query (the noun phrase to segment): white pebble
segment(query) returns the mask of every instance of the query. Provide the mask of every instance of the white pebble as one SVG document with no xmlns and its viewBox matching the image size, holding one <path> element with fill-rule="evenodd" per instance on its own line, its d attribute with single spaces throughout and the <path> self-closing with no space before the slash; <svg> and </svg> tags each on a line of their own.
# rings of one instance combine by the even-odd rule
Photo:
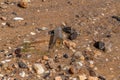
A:
<svg viewBox="0 0 120 80">
<path fill-rule="evenodd" d="M 23 71 L 20 73 L 18 74 L 22 77 L 26 77 L 24 76 L 26 75 L 24 71 Z"/>
<path fill-rule="evenodd" d="M 18 19 L 20 21 L 25 19 L 20 17 L 16 17 L 14 18 L 12 19 L 17 21 Z"/>
<path fill-rule="evenodd" d="M 32 35 L 36 35 L 37 34 L 33 32 L 29 33 Z"/>
</svg>

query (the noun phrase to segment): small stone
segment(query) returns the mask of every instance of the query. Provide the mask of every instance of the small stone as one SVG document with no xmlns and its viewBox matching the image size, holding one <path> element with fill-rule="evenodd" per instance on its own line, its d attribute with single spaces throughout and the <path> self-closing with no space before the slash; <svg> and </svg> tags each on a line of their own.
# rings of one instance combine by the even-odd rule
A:
<svg viewBox="0 0 120 80">
<path fill-rule="evenodd" d="M 55 80 L 62 80 L 61 76 L 57 76 L 56 78 L 55 76 Z"/>
<path fill-rule="evenodd" d="M 22 56 L 21 53 L 21 48 L 17 48 L 17 50 L 16 48 L 14 52 L 16 55 L 16 57 L 21 57 Z"/>
<path fill-rule="evenodd" d="M 1 17 L 1 20 L 5 20 L 4 21 L 8 19 L 5 17 Z"/>
<path fill-rule="evenodd" d="M 28 68 L 26 64 L 22 62 L 18 62 L 18 66 L 21 68 Z"/>
<path fill-rule="evenodd" d="M 101 55 L 102 53 L 98 50 L 94 50 L 96 51 L 92 51 L 94 52 L 94 56 L 96 57 Z"/>
<path fill-rule="evenodd" d="M 77 59 L 83 59 L 84 57 L 82 54 L 82 52 L 78 51 L 76 53 L 75 52 L 73 56 Z"/>
<path fill-rule="evenodd" d="M 76 43 L 75 43 L 71 41 L 64 40 L 63 43 L 65 46 L 72 50 L 75 48 L 76 48 Z"/>
<path fill-rule="evenodd" d="M 22 77 L 26 77 L 24 76 L 26 75 L 24 71 L 23 71 L 20 73 L 18 74 Z"/>
<path fill-rule="evenodd" d="M 70 67 L 69 71 L 71 75 L 72 74 L 75 74 L 76 72 L 76 71 L 75 67 Z"/>
<path fill-rule="evenodd" d="M 100 80 L 96 77 L 94 77 L 90 76 L 89 75 L 88 80 Z"/>
<path fill-rule="evenodd" d="M 4 26 L 7 24 L 5 23 L 0 23 Z"/>
<path fill-rule="evenodd" d="M 106 80 L 105 77 L 101 76 L 99 76 L 97 77 L 101 80 Z"/>
<path fill-rule="evenodd" d="M 13 19 L 13 20 L 18 21 L 24 20 L 24 18 L 20 17 L 16 17 L 14 18 Z"/>
<path fill-rule="evenodd" d="M 77 78 L 72 78 L 72 80 L 77 80 Z"/>
<path fill-rule="evenodd" d="M 78 34 L 76 34 L 78 33 L 74 31 L 74 32 L 70 34 L 69 39 L 72 40 L 76 39 Z"/>
<path fill-rule="evenodd" d="M 68 54 L 64 54 L 63 56 L 64 58 L 68 58 Z"/>
<path fill-rule="evenodd" d="M 79 75 L 79 80 L 86 80 L 87 78 L 85 74 L 81 75 Z"/>
<path fill-rule="evenodd" d="M 1 5 L 0 8 L 5 9 L 9 7 L 5 5 Z"/>
<path fill-rule="evenodd" d="M 43 58 L 43 60 L 48 60 L 49 59 L 48 56 L 44 55 Z"/>
<path fill-rule="evenodd" d="M 33 32 L 29 33 L 32 35 L 36 35 L 37 34 Z"/>
<path fill-rule="evenodd" d="M 28 0 L 21 0 L 18 5 L 19 6 L 23 8 L 27 8 L 28 6 Z"/>
<path fill-rule="evenodd" d="M 33 66 L 33 68 L 37 74 L 43 74 L 45 71 L 41 64 L 35 63 Z"/>
<path fill-rule="evenodd" d="M 45 30 L 49 29 L 46 27 L 42 27 L 41 30 L 45 31 Z"/>
<path fill-rule="evenodd" d="M 53 59 L 49 59 L 49 60 L 46 65 L 47 68 L 54 69 L 56 67 L 54 62 Z"/>
<path fill-rule="evenodd" d="M 120 21 L 120 16 L 112 16 L 112 18 L 118 20 L 116 21 Z"/>
<path fill-rule="evenodd" d="M 76 62 L 76 64 L 78 64 L 81 68 L 83 66 L 82 62 Z"/>
<path fill-rule="evenodd" d="M 100 50 L 106 51 L 105 50 L 105 43 L 100 41 L 98 41 L 94 43 L 94 47 Z"/>
</svg>

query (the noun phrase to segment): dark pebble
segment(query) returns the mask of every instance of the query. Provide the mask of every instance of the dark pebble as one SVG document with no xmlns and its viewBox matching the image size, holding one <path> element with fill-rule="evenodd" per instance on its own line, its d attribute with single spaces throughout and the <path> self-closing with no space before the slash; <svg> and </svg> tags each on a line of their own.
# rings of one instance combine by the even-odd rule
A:
<svg viewBox="0 0 120 80">
<path fill-rule="evenodd" d="M 72 27 L 65 27 L 64 26 L 63 31 L 70 34 L 72 29 L 70 28 Z"/>
<path fill-rule="evenodd" d="M 22 62 L 18 62 L 18 66 L 21 68 L 27 68 L 27 65 L 26 64 Z"/>
<path fill-rule="evenodd" d="M 21 57 L 22 56 L 21 53 L 21 48 L 17 48 L 15 51 L 16 57 Z"/>
<path fill-rule="evenodd" d="M 98 76 L 99 79 L 102 80 L 107 80 L 102 76 Z"/>
<path fill-rule="evenodd" d="M 76 39 L 78 34 L 76 33 L 78 32 L 74 32 L 70 34 L 69 39 L 72 40 Z"/>
<path fill-rule="evenodd" d="M 100 41 L 98 41 L 94 43 L 94 47 L 100 50 L 106 51 L 105 50 L 105 43 Z"/>
<path fill-rule="evenodd" d="M 68 58 L 68 54 L 64 54 L 63 56 L 64 58 Z"/>
<path fill-rule="evenodd" d="M 92 68 L 88 67 L 87 69 L 89 72 L 90 76 L 92 76 L 96 77 L 96 73 L 95 72 Z"/>
<path fill-rule="evenodd" d="M 112 16 L 112 18 L 117 19 L 115 20 L 120 21 L 120 16 Z"/>
</svg>

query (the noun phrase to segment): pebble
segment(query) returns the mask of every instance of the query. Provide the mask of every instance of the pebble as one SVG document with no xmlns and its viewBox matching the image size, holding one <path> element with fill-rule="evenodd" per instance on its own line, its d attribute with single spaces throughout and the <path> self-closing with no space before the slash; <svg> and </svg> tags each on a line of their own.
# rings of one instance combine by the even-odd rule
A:
<svg viewBox="0 0 120 80">
<path fill-rule="evenodd" d="M 96 77 L 94 77 L 90 76 L 89 75 L 88 80 L 100 80 Z"/>
<path fill-rule="evenodd" d="M 72 80 L 77 80 L 77 78 L 72 78 Z"/>
<path fill-rule="evenodd" d="M 21 68 L 28 68 L 26 64 L 22 62 L 18 62 L 18 66 Z"/>
<path fill-rule="evenodd" d="M 101 76 L 99 76 L 97 77 L 101 80 L 106 80 L 105 77 Z"/>
<path fill-rule="evenodd" d="M 85 74 L 81 75 L 79 75 L 79 80 L 86 80 L 87 78 Z"/>
<path fill-rule="evenodd" d="M 11 61 L 11 59 L 7 59 L 3 61 L 1 61 L 2 64 L 3 62 L 3 64 Z"/>
<path fill-rule="evenodd" d="M 16 57 L 21 57 L 22 56 L 21 53 L 21 48 L 16 48 L 14 52 L 16 55 Z"/>
<path fill-rule="evenodd" d="M 76 64 L 78 64 L 81 68 L 83 66 L 82 62 L 76 62 Z"/>
<path fill-rule="evenodd" d="M 43 60 L 49 60 L 48 56 L 44 55 L 43 58 Z"/>
<path fill-rule="evenodd" d="M 76 71 L 75 67 L 70 67 L 69 72 L 71 74 L 75 74 L 76 72 Z"/>
<path fill-rule="evenodd" d="M 46 27 L 42 27 L 41 30 L 45 31 L 45 30 L 49 29 Z"/>
<path fill-rule="evenodd" d="M 36 35 L 36 33 L 34 32 L 30 32 L 31 35 Z"/>
<path fill-rule="evenodd" d="M 3 6 L 0 6 L 0 8 L 5 9 L 9 7 L 5 5 L 1 5 Z"/>
<path fill-rule="evenodd" d="M 61 76 L 57 76 L 56 75 L 55 80 L 62 80 Z"/>
<path fill-rule="evenodd" d="M 45 71 L 41 64 L 35 63 L 33 66 L 33 68 L 37 74 L 43 74 Z"/>
<path fill-rule="evenodd" d="M 76 49 L 76 43 L 75 43 L 71 41 L 64 40 L 63 42 L 63 46 L 64 45 L 70 49 L 73 50 L 75 47 Z"/>
<path fill-rule="evenodd" d="M 14 18 L 13 19 L 13 20 L 18 21 L 24 20 L 24 18 L 20 17 L 16 17 Z"/>
<path fill-rule="evenodd" d="M 22 77 L 26 77 L 24 76 L 26 75 L 24 71 L 23 71 L 20 73 L 18 74 Z"/>
<path fill-rule="evenodd" d="M 100 41 L 98 41 L 94 43 L 94 47 L 100 50 L 106 51 L 105 50 L 105 43 Z"/>
<path fill-rule="evenodd" d="M 7 24 L 4 22 L 0 24 L 4 25 L 2 26 L 5 26 Z"/>
<path fill-rule="evenodd" d="M 49 60 L 46 65 L 47 68 L 54 69 L 56 67 L 54 62 L 53 59 L 49 59 Z"/>
<path fill-rule="evenodd" d="M 1 21 L 2 20 L 4 21 L 8 19 L 5 17 L 1 17 Z"/>
<path fill-rule="evenodd" d="M 116 21 L 120 21 L 120 16 L 112 16 L 112 18 L 118 20 Z"/>
<path fill-rule="evenodd" d="M 78 51 L 75 53 L 74 52 L 74 57 L 77 59 L 84 59 L 84 55 L 83 57 L 82 52 Z"/>
<path fill-rule="evenodd" d="M 64 54 L 63 56 L 64 58 L 68 58 L 69 57 L 68 54 Z"/>
<path fill-rule="evenodd" d="M 23 8 L 27 8 L 28 6 L 28 4 L 29 0 L 21 0 L 18 5 L 19 6 Z"/>
</svg>

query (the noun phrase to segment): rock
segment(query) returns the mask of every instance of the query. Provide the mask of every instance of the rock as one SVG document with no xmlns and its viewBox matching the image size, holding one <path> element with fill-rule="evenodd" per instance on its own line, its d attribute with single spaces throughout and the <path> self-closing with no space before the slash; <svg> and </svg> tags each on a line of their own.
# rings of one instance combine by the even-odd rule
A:
<svg viewBox="0 0 120 80">
<path fill-rule="evenodd" d="M 76 39 L 78 34 L 77 33 L 74 28 L 73 30 L 71 27 L 65 27 L 64 26 L 63 31 L 69 34 L 68 39 L 72 40 Z"/>
<path fill-rule="evenodd" d="M 72 80 L 77 80 L 77 78 L 72 78 Z"/>
<path fill-rule="evenodd" d="M 24 71 L 23 71 L 20 73 L 18 74 L 22 77 L 26 77 L 24 76 L 26 75 Z"/>
<path fill-rule="evenodd" d="M 76 39 L 78 34 L 76 34 L 78 33 L 74 31 L 74 32 L 69 35 L 69 39 L 72 40 Z"/>
<path fill-rule="evenodd" d="M 48 56 L 44 55 L 43 58 L 43 60 L 49 60 Z"/>
<path fill-rule="evenodd" d="M 53 59 L 49 59 L 49 60 L 46 64 L 47 69 L 48 68 L 53 69 L 56 67 L 54 62 Z"/>
<path fill-rule="evenodd" d="M 101 55 L 102 53 L 98 50 L 97 50 L 92 51 L 94 52 L 94 56 L 96 57 Z"/>
<path fill-rule="evenodd" d="M 4 64 L 11 61 L 11 59 L 7 59 L 0 62 Z"/>
<path fill-rule="evenodd" d="M 81 56 L 85 57 L 82 55 L 82 52 L 78 51 L 75 53 L 74 53 L 73 57 L 77 58 L 75 59 L 80 59 Z"/>
<path fill-rule="evenodd" d="M 94 43 L 94 47 L 100 50 L 106 51 L 105 50 L 105 43 L 100 41 L 98 41 Z"/>
<path fill-rule="evenodd" d="M 21 68 L 28 68 L 26 64 L 21 61 L 22 62 L 18 62 L 18 66 Z"/>
<path fill-rule="evenodd" d="M 44 31 L 48 29 L 47 27 L 42 27 L 41 30 Z"/>
<path fill-rule="evenodd" d="M 70 34 L 72 31 L 71 27 L 64 27 L 62 30 L 65 32 Z"/>
<path fill-rule="evenodd" d="M 1 17 L 1 20 L 6 21 L 8 19 L 5 17 Z"/>
<path fill-rule="evenodd" d="M 96 77 L 94 77 L 90 76 L 89 75 L 88 80 L 100 80 Z"/>
<path fill-rule="evenodd" d="M 5 9 L 9 7 L 5 5 L 1 5 L 0 7 L 1 9 Z"/>
<path fill-rule="evenodd" d="M 55 80 L 62 80 L 61 76 L 57 76 L 56 75 Z"/>
<path fill-rule="evenodd" d="M 76 63 L 80 68 L 84 65 L 83 64 L 82 62 L 76 62 Z"/>
<path fill-rule="evenodd" d="M 19 6 L 23 8 L 27 8 L 28 6 L 28 0 L 21 0 L 18 5 Z"/>
<path fill-rule="evenodd" d="M 63 56 L 64 58 L 68 58 L 69 57 L 68 54 L 64 54 Z"/>
<path fill-rule="evenodd" d="M 35 63 L 33 66 L 33 68 L 37 74 L 43 74 L 45 71 L 41 64 Z"/>
<path fill-rule="evenodd" d="M 76 49 L 76 43 L 75 43 L 71 41 L 64 40 L 63 42 L 63 46 L 64 45 L 69 48 L 69 49 L 74 50 L 75 47 Z"/>
<path fill-rule="evenodd" d="M 4 22 L 0 24 L 4 25 L 2 26 L 5 26 L 7 23 Z"/>
<path fill-rule="evenodd" d="M 87 78 L 85 74 L 81 75 L 79 75 L 79 80 L 86 80 Z"/>
<path fill-rule="evenodd" d="M 17 48 L 17 50 L 16 48 L 14 52 L 16 55 L 16 57 L 21 57 L 22 56 L 21 53 L 21 48 Z"/>
<path fill-rule="evenodd" d="M 118 20 L 116 21 L 120 21 L 120 16 L 112 16 L 112 18 Z"/>
<path fill-rule="evenodd" d="M 18 21 L 24 20 L 24 18 L 20 17 L 16 17 L 14 18 L 13 19 L 13 20 Z"/>
<path fill-rule="evenodd" d="M 34 32 L 30 32 L 30 34 L 34 36 L 35 35 L 37 34 Z"/>
<path fill-rule="evenodd" d="M 71 74 L 75 74 L 77 72 L 76 68 L 72 66 L 71 68 L 70 66 L 69 73 Z"/>
<path fill-rule="evenodd" d="M 106 80 L 105 77 L 101 76 L 99 76 L 97 77 L 101 80 Z"/>
</svg>

